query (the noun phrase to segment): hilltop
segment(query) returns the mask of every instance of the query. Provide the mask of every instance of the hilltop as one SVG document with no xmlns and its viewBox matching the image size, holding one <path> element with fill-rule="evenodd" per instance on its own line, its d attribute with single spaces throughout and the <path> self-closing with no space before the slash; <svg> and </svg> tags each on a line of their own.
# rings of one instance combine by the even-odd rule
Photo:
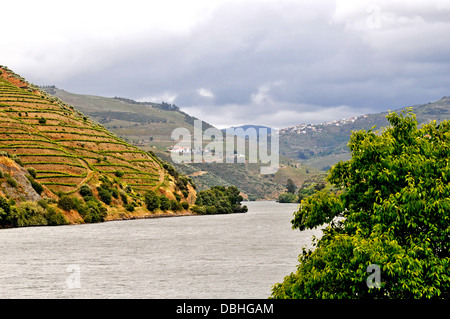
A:
<svg viewBox="0 0 450 319">
<path fill-rule="evenodd" d="M 196 197 L 196 192 L 189 178 L 181 176 L 169 165 L 161 160 L 152 152 L 142 150 L 120 138 L 67 103 L 45 92 L 5 67 L 0 66 L 0 150 L 3 157 L 0 167 L 3 175 L 8 174 L 10 179 L 21 182 L 14 187 L 14 181 L 9 186 L 23 191 L 14 195 L 6 190 L 3 182 L 2 194 L 16 201 L 33 199 L 29 186 L 21 176 L 26 176 L 30 183 L 38 188 L 42 187 L 40 196 L 55 200 L 64 196 L 81 198 L 80 189 L 84 186 L 91 190 L 93 198 L 100 199 L 106 204 L 108 211 L 106 219 L 131 218 L 135 215 L 151 213 L 143 210 L 143 195 L 150 190 L 170 200 L 192 204 Z"/>
</svg>

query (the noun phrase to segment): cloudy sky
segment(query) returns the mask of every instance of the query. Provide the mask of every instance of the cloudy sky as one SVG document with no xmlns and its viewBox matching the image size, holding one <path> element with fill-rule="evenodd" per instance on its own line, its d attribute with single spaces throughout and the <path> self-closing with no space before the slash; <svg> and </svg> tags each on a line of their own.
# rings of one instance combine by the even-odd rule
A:
<svg viewBox="0 0 450 319">
<path fill-rule="evenodd" d="M 280 128 L 301 123 L 315 123 L 433 101 L 450 94 L 450 0 L 263 0 L 139 1 L 135 0 L 119 1 L 51 1 L 47 0 L 35 1 L 22 0 L 2 2 L 1 17 L 0 64 L 8 67 L 38 85 L 53 85 L 71 92 L 106 96 L 120 96 L 145 101 L 174 103 L 187 112 L 220 127 L 244 124 L 259 124 Z"/>
</svg>

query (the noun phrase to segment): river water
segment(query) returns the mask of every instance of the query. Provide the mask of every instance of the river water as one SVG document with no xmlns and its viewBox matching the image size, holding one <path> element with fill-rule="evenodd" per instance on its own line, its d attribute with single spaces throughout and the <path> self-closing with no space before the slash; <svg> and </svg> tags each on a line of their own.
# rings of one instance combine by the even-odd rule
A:
<svg viewBox="0 0 450 319">
<path fill-rule="evenodd" d="M 249 212 L 242 214 L 203 216 L 194 216 L 117 221 L 94 224 L 48 227 L 34 227 L 10 229 L 0 229 L 0 298 L 205 298 L 267 298 L 271 292 L 271 287 L 296 269 L 298 256 L 303 246 L 310 245 L 312 236 L 320 236 L 320 231 L 301 231 L 291 229 L 292 214 L 297 208 L 297 204 L 281 204 L 273 202 L 246 202 Z"/>
</svg>

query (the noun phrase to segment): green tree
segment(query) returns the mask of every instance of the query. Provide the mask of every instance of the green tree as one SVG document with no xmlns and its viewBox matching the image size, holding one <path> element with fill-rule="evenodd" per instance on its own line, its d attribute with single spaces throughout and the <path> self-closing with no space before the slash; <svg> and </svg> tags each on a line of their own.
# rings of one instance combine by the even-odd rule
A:
<svg viewBox="0 0 450 319">
<path fill-rule="evenodd" d="M 295 194 L 295 193 L 297 189 L 297 188 L 293 181 L 291 180 L 293 179 L 288 179 L 287 181 L 286 188 L 288 193 Z"/>
<path fill-rule="evenodd" d="M 112 195 L 111 190 L 103 187 L 98 187 L 98 193 L 99 199 L 105 203 L 105 204 L 110 205 L 112 201 Z"/>
<path fill-rule="evenodd" d="M 240 213 L 247 212 L 247 206 L 241 206 L 241 202 L 243 199 L 237 187 L 233 186 L 226 187 L 224 186 L 214 186 L 210 189 L 201 191 L 197 194 L 197 197 L 193 211 L 198 214 L 219 214 Z"/>
<path fill-rule="evenodd" d="M 419 129 L 412 109 L 399 114 L 392 112 L 387 117 L 390 125 L 380 133 L 372 130 L 353 132 L 348 145 L 352 156 L 349 161 L 338 163 L 331 168 L 327 180 L 342 191 L 336 193 L 320 191 L 302 201 L 299 210 L 294 214 L 293 227 L 302 230 L 327 225 L 320 240 L 315 240 L 313 250 L 304 248 L 299 258 L 300 263 L 296 271 L 272 288 L 272 298 L 450 298 L 450 132 L 450 121 L 444 121 L 439 124 L 432 122 Z M 382 281 L 374 288 L 367 284 L 369 265 L 378 265 Z"/>
<path fill-rule="evenodd" d="M 90 196 L 93 196 L 93 194 L 92 190 L 89 185 L 85 184 L 84 184 L 80 187 L 79 192 L 82 197 Z"/>
<path fill-rule="evenodd" d="M 290 193 L 283 193 L 279 195 L 278 200 L 279 203 L 293 203 L 295 202 L 297 198 L 294 194 Z"/>
<path fill-rule="evenodd" d="M 83 219 L 86 223 L 92 223 L 103 222 L 105 219 L 107 215 L 107 211 L 106 207 L 103 206 L 101 202 L 94 198 L 87 200 L 87 202 L 83 205 L 79 205 L 78 210 Z"/>
<path fill-rule="evenodd" d="M 58 204 L 59 207 L 66 211 L 69 211 L 73 209 L 76 209 L 76 204 L 73 197 L 68 196 L 64 196 L 59 199 Z"/>
<path fill-rule="evenodd" d="M 171 205 L 169 200 L 165 195 L 161 195 L 159 198 L 160 204 L 160 209 L 164 211 L 170 209 Z"/>
<path fill-rule="evenodd" d="M 144 196 L 144 200 L 147 208 L 149 211 L 153 211 L 159 208 L 160 206 L 160 200 L 158 196 L 154 191 L 147 191 Z"/>
</svg>

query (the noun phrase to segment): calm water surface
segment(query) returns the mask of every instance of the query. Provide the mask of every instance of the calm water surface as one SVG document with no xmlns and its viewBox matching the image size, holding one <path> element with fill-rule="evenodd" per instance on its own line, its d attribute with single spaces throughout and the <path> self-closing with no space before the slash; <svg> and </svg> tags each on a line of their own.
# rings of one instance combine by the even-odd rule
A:
<svg viewBox="0 0 450 319">
<path fill-rule="evenodd" d="M 284 277 L 296 269 L 298 255 L 302 247 L 310 244 L 313 235 L 320 236 L 320 231 L 301 231 L 291 229 L 292 214 L 297 208 L 297 204 L 280 204 L 273 202 L 251 202 L 246 204 L 250 210 L 245 214 L 165 218 L 110 222 L 84 225 L 6 229 L 0 229 L 0 298 L 266 298 L 270 295 L 272 285 L 283 280 Z"/>
</svg>

